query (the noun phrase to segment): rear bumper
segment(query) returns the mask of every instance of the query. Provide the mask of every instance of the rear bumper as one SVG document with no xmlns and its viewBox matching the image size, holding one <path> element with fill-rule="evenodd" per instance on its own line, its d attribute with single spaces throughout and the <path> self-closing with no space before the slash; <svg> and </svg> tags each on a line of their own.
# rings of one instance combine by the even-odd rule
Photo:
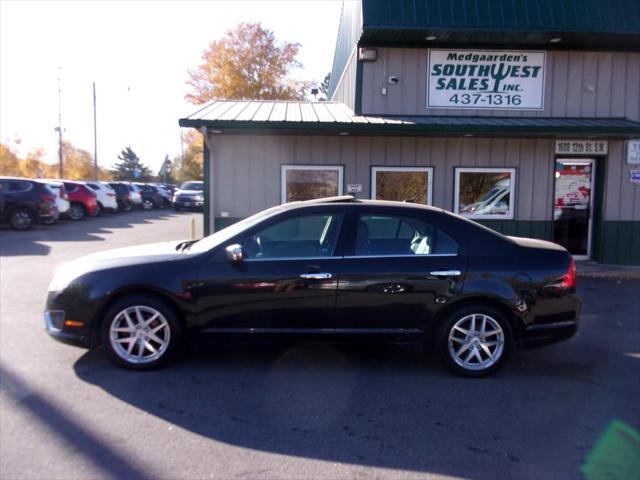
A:
<svg viewBox="0 0 640 480">
<path fill-rule="evenodd" d="M 577 318 L 574 320 L 538 325 L 533 325 L 526 328 L 522 337 L 518 343 L 519 348 L 523 350 L 548 345 L 569 339 L 577 333 L 579 325 L 579 321 Z"/>
</svg>

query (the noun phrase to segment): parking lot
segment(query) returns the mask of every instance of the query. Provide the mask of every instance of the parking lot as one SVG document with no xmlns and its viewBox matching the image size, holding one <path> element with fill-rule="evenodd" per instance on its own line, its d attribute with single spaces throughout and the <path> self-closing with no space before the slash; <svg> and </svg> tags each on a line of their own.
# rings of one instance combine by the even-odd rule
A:
<svg viewBox="0 0 640 480">
<path fill-rule="evenodd" d="M 516 354 L 500 373 L 478 380 L 457 378 L 439 366 L 437 361 L 410 347 L 358 347 L 319 345 L 289 345 L 275 346 L 219 345 L 213 350 L 193 349 L 183 362 L 165 369 L 143 373 L 126 371 L 113 366 L 102 352 L 91 352 L 54 342 L 44 331 L 42 311 L 48 284 L 57 266 L 82 255 L 106 249 L 189 237 L 191 219 L 195 217 L 200 237 L 202 214 L 155 210 L 100 218 L 19 232 L 0 228 L 0 479 L 168 478 L 387 478 L 556 479 L 582 478 L 581 468 L 591 459 L 586 472 L 595 472 L 593 461 L 611 437 L 604 434 L 613 425 L 623 424 L 640 431 L 640 322 L 636 301 L 640 280 L 579 277 L 579 291 L 585 302 L 580 333 L 569 342 Z M 613 478 L 633 478 L 633 462 L 625 461 L 608 458 Z"/>
</svg>

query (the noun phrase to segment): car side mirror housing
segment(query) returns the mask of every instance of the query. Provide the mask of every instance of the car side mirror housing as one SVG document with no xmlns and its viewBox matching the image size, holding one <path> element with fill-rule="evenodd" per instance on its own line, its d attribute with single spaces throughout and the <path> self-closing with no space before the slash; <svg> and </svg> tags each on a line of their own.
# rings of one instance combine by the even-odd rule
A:
<svg viewBox="0 0 640 480">
<path fill-rule="evenodd" d="M 231 262 L 238 263 L 243 261 L 244 257 L 242 246 L 239 244 L 233 244 L 226 247 L 225 250 L 228 257 Z"/>
</svg>

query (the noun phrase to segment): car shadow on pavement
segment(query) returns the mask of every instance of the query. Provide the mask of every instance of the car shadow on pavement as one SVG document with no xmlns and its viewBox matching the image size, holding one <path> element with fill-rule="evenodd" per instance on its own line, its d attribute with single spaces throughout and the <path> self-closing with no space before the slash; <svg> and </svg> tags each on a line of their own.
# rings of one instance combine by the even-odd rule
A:
<svg viewBox="0 0 640 480">
<path fill-rule="evenodd" d="M 54 242 L 104 241 L 103 235 L 112 234 L 114 230 L 126 228 L 133 228 L 138 225 L 151 223 L 155 220 L 166 219 L 179 214 L 169 210 L 162 210 L 142 211 L 138 210 L 130 212 L 114 214 L 104 213 L 97 217 L 88 218 L 78 221 L 73 221 L 62 219 L 55 224 L 50 226 L 36 225 L 31 230 L 23 232 L 11 230 L 7 225 L 0 226 L 0 256 L 47 255 L 51 251 L 51 247 L 45 243 Z"/>
<path fill-rule="evenodd" d="M 440 367 L 434 356 L 425 356 L 414 348 L 390 347 L 322 346 L 307 344 L 276 347 L 226 344 L 210 350 L 197 349 L 175 366 L 151 372 L 131 372 L 113 366 L 102 351 L 87 352 L 74 366 L 78 377 L 131 405 L 209 439 L 256 450 L 341 463 L 451 475 L 482 480 L 502 478 L 577 478 L 589 446 L 584 437 L 595 443 L 597 429 L 610 421 L 610 412 L 581 417 L 580 403 L 585 397 L 596 403 L 603 394 L 602 386 L 589 382 L 594 366 L 590 361 L 573 362 L 576 346 L 568 349 L 549 348 L 545 363 L 538 365 L 530 353 L 516 354 L 512 362 L 495 375 L 483 380 L 458 378 Z M 549 442 L 554 443 L 554 449 L 549 452 Z"/>
</svg>

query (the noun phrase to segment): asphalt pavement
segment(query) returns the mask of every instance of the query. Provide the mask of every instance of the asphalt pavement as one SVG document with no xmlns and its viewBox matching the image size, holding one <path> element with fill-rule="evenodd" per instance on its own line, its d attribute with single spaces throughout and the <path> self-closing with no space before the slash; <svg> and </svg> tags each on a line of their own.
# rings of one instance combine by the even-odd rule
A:
<svg viewBox="0 0 640 480">
<path fill-rule="evenodd" d="M 568 342 L 515 354 L 496 375 L 479 380 L 458 378 L 442 368 L 436 359 L 409 347 L 357 347 L 303 344 L 274 346 L 218 345 L 212 349 L 195 348 L 179 364 L 151 372 L 129 372 L 113 366 L 101 351 L 90 352 L 53 341 L 44 331 L 42 312 L 48 284 L 56 267 L 83 254 L 130 245 L 188 238 L 191 217 L 201 222 L 202 215 L 157 211 L 112 215 L 19 233 L 0 227 L 0 479 L 210 479 L 465 478 L 483 480 L 499 478 L 554 479 L 593 478 L 606 467 L 618 478 L 639 478 L 632 456 L 634 437 L 640 429 L 640 316 L 637 304 L 640 281 L 632 278 L 579 277 L 579 291 L 585 302 L 580 333 Z M 619 455 L 602 455 L 610 449 Z"/>
</svg>

